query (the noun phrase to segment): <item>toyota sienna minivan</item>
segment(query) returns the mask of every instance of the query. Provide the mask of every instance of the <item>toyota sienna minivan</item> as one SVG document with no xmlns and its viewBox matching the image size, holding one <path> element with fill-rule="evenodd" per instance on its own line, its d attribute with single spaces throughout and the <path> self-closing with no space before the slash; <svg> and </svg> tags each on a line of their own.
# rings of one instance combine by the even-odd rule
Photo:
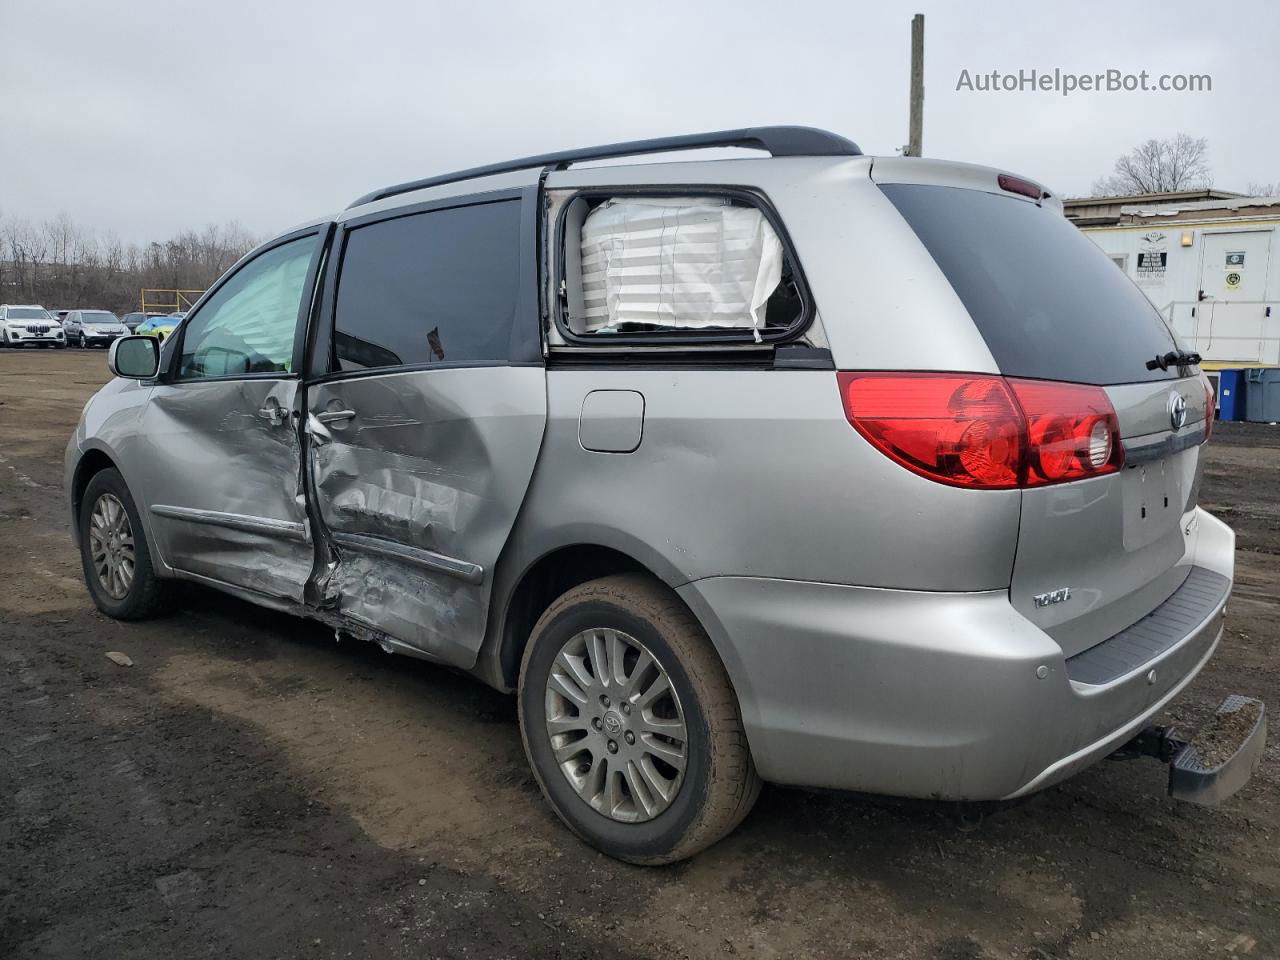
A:
<svg viewBox="0 0 1280 960">
<path fill-rule="evenodd" d="M 528 158 L 380 189 L 253 250 L 204 295 L 171 338 L 120 338 L 108 359 L 115 376 L 88 404 L 66 454 L 66 488 L 90 594 L 104 613 L 128 621 L 167 610 L 175 581 L 191 581 L 318 621 L 389 650 L 457 667 L 518 698 L 519 730 L 545 799 L 574 833 L 612 856 L 649 865 L 683 859 L 731 831 L 749 811 L 763 782 L 950 800 L 1001 800 L 1041 790 L 1109 755 L 1152 755 L 1168 763 L 1175 796 L 1216 803 L 1245 783 L 1264 745 L 1263 704 L 1233 696 L 1199 735 L 1150 725 L 1215 653 L 1233 580 L 1233 531 L 1196 505 L 1214 400 L 1206 379 L 1145 296 L 1063 216 L 1059 200 L 1035 181 L 994 169 L 926 159 L 865 157 L 849 139 L 809 128 L 771 127 L 644 141 Z M 721 146 L 755 147 L 770 156 L 582 167 L 585 161 Z"/>
</svg>

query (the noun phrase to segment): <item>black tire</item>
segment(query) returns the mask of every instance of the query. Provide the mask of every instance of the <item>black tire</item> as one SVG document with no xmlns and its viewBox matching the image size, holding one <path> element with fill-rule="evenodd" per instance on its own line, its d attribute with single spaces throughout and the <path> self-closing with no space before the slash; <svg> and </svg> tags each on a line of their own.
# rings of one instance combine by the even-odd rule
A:
<svg viewBox="0 0 1280 960">
<path fill-rule="evenodd" d="M 626 574 L 597 579 L 571 589 L 551 604 L 536 623 L 524 652 L 518 685 L 520 729 L 527 757 L 544 796 L 561 820 L 581 839 L 610 856 L 635 864 L 660 865 L 686 859 L 730 833 L 754 806 L 761 784 L 750 754 L 735 693 L 723 665 L 704 630 L 681 600 L 669 589 L 648 575 Z M 683 710 L 687 733 L 687 767 L 671 805 L 648 821 L 623 824 L 593 808 L 569 782 L 556 763 L 545 717 L 546 687 L 552 666 L 563 645 L 584 629 L 612 628 L 637 639 L 666 671 Z"/>
<path fill-rule="evenodd" d="M 166 613 L 171 607 L 175 584 L 157 577 L 151 560 L 150 551 L 136 505 L 120 473 L 115 468 L 106 468 L 95 474 L 87 486 L 80 507 L 78 525 L 83 573 L 91 596 L 99 610 L 115 619 L 128 621 L 147 619 Z M 112 597 L 103 584 L 92 560 L 89 529 L 94 509 L 103 494 L 110 494 L 120 501 L 126 511 L 133 536 L 134 566 L 132 581 L 123 597 Z"/>
</svg>

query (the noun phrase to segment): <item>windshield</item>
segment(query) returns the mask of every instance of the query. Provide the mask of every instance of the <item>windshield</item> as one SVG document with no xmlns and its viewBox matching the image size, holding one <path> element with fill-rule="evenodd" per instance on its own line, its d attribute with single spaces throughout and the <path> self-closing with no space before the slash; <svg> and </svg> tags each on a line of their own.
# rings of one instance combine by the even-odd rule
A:
<svg viewBox="0 0 1280 960">
<path fill-rule="evenodd" d="M 120 322 L 114 315 L 108 312 L 103 312 L 96 311 L 92 312 L 85 312 L 81 315 L 83 323 L 95 325 L 115 325 Z"/>
<path fill-rule="evenodd" d="M 949 281 L 983 337 L 1002 373 L 1011 376 L 1104 385 L 1177 378 L 1178 367 L 1147 369 L 1147 362 L 1179 347 L 1154 305 L 1088 237 L 1056 211 L 1016 198 L 970 189 L 932 185 L 888 184 L 880 188 L 908 222 Z"/>
<path fill-rule="evenodd" d="M 7 315 L 8 319 L 40 320 L 49 320 L 53 319 L 49 313 L 42 308 L 20 307 L 12 307 L 7 309 Z"/>
</svg>

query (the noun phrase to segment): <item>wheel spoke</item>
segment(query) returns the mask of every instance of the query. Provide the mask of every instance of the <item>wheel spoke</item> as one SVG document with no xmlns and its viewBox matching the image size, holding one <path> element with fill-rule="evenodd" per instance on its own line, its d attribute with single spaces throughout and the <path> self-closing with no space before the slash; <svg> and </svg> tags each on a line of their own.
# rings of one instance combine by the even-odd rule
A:
<svg viewBox="0 0 1280 960">
<path fill-rule="evenodd" d="M 593 755 L 591 767 L 584 778 L 579 792 L 593 807 L 600 809 L 605 801 L 603 796 L 608 772 L 608 764 L 600 757 Z"/>
<path fill-rule="evenodd" d="M 671 689 L 669 680 L 665 672 L 659 672 L 652 682 L 636 701 L 636 706 L 643 710 Z"/>
<path fill-rule="evenodd" d="M 574 683 L 585 693 L 597 685 L 587 668 L 583 657 L 570 654 L 566 651 L 562 651 L 556 659 L 556 662 Z"/>
<path fill-rule="evenodd" d="M 644 757 L 636 766 L 639 776 L 643 779 L 646 786 L 653 794 L 665 802 L 670 802 L 671 794 L 675 785 L 675 781 L 666 779 L 656 769 L 650 758 Z"/>
<path fill-rule="evenodd" d="M 661 718 L 656 716 L 650 711 L 642 711 L 637 725 L 645 732 L 658 734 L 682 741 L 685 737 L 685 724 L 679 718 Z"/>
<path fill-rule="evenodd" d="M 642 734 L 641 739 L 646 753 L 661 760 L 680 771 L 685 770 L 685 759 L 683 746 L 676 746 L 666 742 L 650 734 Z"/>
<path fill-rule="evenodd" d="M 561 746 L 555 748 L 554 755 L 557 763 L 562 764 L 584 752 L 589 752 L 589 746 L 585 738 L 581 738 L 569 742 Z"/>
<path fill-rule="evenodd" d="M 607 637 L 607 653 L 613 685 L 623 688 L 625 696 L 626 677 L 625 672 L 625 658 L 627 646 L 619 633 L 615 630 L 604 631 Z"/>
<path fill-rule="evenodd" d="M 549 732 L 553 735 L 570 733 L 588 730 L 590 725 L 586 718 L 580 714 L 576 716 L 565 716 L 549 717 L 546 722 Z"/>
<path fill-rule="evenodd" d="M 603 631 L 596 630 L 589 633 L 586 644 L 592 674 L 597 685 L 607 688 L 611 686 L 612 680 L 609 669 L 609 662 Z"/>
<path fill-rule="evenodd" d="M 633 761 L 628 761 L 624 768 L 624 776 L 628 789 L 637 808 L 642 809 L 646 817 L 651 817 L 655 811 L 661 798 L 661 794 L 654 796 L 639 772 L 638 765 Z"/>
<path fill-rule="evenodd" d="M 583 691 L 572 679 L 561 673 L 553 673 L 549 679 L 549 685 L 554 691 L 580 705 L 587 705 L 587 696 Z"/>
<path fill-rule="evenodd" d="M 622 805 L 624 798 L 622 786 L 623 782 L 622 771 L 610 762 L 606 775 L 605 801 L 605 812 L 616 818 Z"/>
<path fill-rule="evenodd" d="M 634 667 L 627 679 L 624 689 L 625 695 L 630 698 L 634 696 L 637 686 L 643 679 L 645 675 L 655 663 L 651 655 L 646 650 L 641 650 Z"/>
</svg>

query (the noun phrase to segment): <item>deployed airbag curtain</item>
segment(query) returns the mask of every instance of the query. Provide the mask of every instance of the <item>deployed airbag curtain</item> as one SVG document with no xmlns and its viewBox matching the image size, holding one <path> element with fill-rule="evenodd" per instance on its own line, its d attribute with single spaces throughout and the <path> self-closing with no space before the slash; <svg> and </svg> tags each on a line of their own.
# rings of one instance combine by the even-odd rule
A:
<svg viewBox="0 0 1280 960">
<path fill-rule="evenodd" d="M 678 329 L 734 328 L 755 330 L 757 337 L 765 322 L 765 305 L 780 281 L 784 249 L 775 231 L 758 208 L 731 205 L 725 198 L 611 198 L 588 213 L 581 228 L 581 261 L 585 333 L 608 333 L 629 329 L 667 328 Z"/>
</svg>

